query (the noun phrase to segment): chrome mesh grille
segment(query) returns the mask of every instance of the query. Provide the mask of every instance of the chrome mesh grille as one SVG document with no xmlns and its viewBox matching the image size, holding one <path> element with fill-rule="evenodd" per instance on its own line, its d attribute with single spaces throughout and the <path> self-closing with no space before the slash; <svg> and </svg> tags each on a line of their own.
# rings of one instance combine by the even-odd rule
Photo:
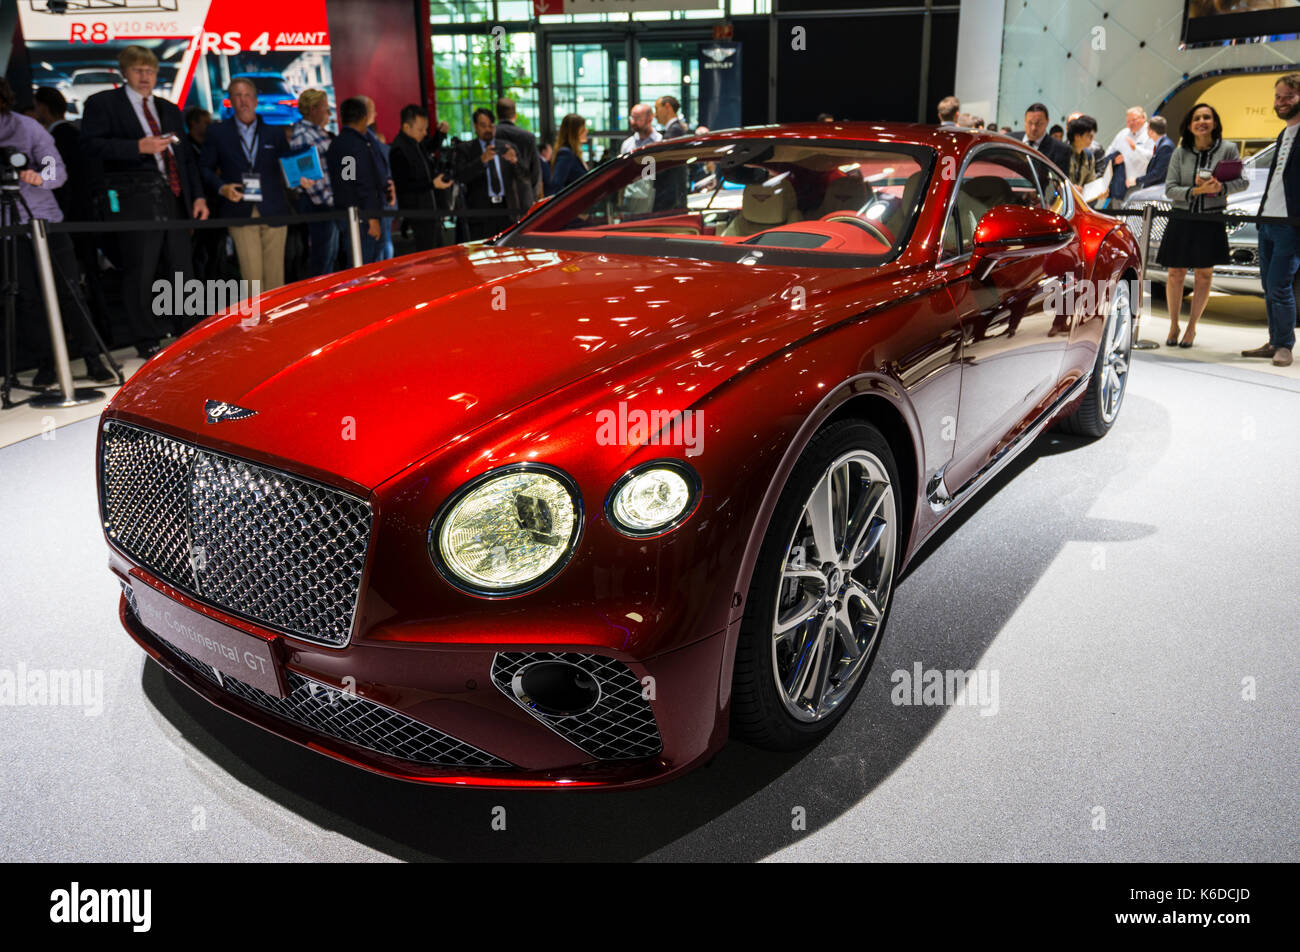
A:
<svg viewBox="0 0 1300 952">
<path fill-rule="evenodd" d="M 340 691 L 286 670 L 290 694 L 284 698 L 277 698 L 230 676 L 217 674 L 212 666 L 163 641 L 164 649 L 177 656 L 206 679 L 226 691 L 281 718 L 322 734 L 389 756 L 431 766 L 490 768 L 511 767 L 509 763 L 404 715 L 363 698 Z M 124 586 L 129 604 L 134 614 L 134 599 L 129 586 Z"/>
<path fill-rule="evenodd" d="M 590 654 L 555 652 L 504 652 L 495 654 L 492 673 L 493 681 L 500 690 L 544 724 L 586 753 L 600 760 L 623 760 L 653 756 L 661 751 L 662 743 L 650 704 L 643 696 L 642 684 L 629 668 L 617 660 Z M 583 714 L 561 716 L 547 715 L 524 704 L 515 696 L 511 684 L 516 673 L 528 664 L 547 660 L 563 661 L 579 667 L 596 679 L 600 687 L 600 700 L 593 709 Z"/>
<path fill-rule="evenodd" d="M 108 420 L 104 425 L 101 498 L 105 530 L 117 546 L 160 578 L 212 604 L 299 637 L 335 646 L 348 642 L 370 533 L 372 515 L 367 501 L 285 473 L 205 450 L 131 425 Z"/>
</svg>

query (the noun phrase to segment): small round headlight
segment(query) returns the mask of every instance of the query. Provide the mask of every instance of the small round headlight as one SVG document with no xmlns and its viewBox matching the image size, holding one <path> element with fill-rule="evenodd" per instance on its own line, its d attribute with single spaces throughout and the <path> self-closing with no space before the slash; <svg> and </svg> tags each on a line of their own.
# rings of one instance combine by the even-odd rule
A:
<svg viewBox="0 0 1300 952">
<path fill-rule="evenodd" d="M 683 521 L 693 509 L 697 498 L 698 479 L 690 468 L 677 461 L 664 460 L 651 463 L 630 471 L 615 484 L 607 506 L 608 514 L 615 527 L 625 534 L 639 536 L 660 534 Z"/>
<path fill-rule="evenodd" d="M 455 584 L 477 594 L 513 594 L 546 581 L 561 569 L 575 546 L 581 525 L 579 496 L 570 479 L 559 471 L 548 467 L 529 465 L 487 475 L 463 488 L 430 527 L 429 551 L 441 573 Z"/>
</svg>

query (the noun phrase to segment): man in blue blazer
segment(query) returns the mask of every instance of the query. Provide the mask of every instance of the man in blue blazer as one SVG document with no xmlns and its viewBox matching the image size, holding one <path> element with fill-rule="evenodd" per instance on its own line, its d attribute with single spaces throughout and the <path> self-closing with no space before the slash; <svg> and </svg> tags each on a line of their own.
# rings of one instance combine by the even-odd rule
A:
<svg viewBox="0 0 1300 952">
<path fill-rule="evenodd" d="M 232 78 L 227 94 L 235 114 L 233 119 L 213 125 L 207 131 L 200 163 L 203 178 L 208 187 L 219 192 L 223 200 L 218 210 L 218 217 L 237 218 L 264 217 L 290 214 L 290 209 L 279 158 L 289 154 L 290 126 L 267 125 L 256 113 L 259 92 L 250 78 Z M 263 291 L 284 285 L 284 254 L 287 226 L 249 225 L 230 229 L 243 280 L 258 280 Z"/>
<path fill-rule="evenodd" d="M 1151 117 L 1148 123 L 1149 134 L 1155 141 L 1152 157 L 1144 174 L 1138 179 L 1137 188 L 1143 188 L 1164 183 L 1166 178 L 1170 161 L 1175 148 L 1175 143 L 1167 134 L 1167 121 L 1165 117 L 1157 115 Z"/>
</svg>

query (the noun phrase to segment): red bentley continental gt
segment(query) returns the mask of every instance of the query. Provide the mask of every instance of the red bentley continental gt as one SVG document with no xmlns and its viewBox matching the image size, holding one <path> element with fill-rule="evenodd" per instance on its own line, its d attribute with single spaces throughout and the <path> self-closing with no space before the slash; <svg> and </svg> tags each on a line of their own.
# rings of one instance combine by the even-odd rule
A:
<svg viewBox="0 0 1300 952">
<path fill-rule="evenodd" d="M 528 787 L 631 787 L 660 782 L 707 760 L 732 736 L 778 750 L 812 744 L 834 727 L 860 690 L 887 623 L 894 583 L 925 539 L 1049 424 L 1100 437 L 1117 419 L 1128 379 L 1138 247 L 1124 224 L 1088 210 L 1057 168 L 1021 143 L 996 135 L 912 125 L 821 123 L 748 129 L 668 141 L 603 164 L 495 238 L 372 265 L 263 293 L 254 312 L 216 315 L 148 362 L 104 411 L 98 446 L 99 501 L 125 629 L 166 671 L 224 710 L 328 756 L 393 777 L 426 783 Z"/>
</svg>

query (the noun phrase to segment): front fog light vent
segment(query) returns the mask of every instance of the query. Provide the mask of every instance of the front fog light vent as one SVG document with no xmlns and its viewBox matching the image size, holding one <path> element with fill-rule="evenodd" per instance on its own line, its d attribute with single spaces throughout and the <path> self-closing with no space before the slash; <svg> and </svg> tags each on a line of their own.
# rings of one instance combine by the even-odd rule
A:
<svg viewBox="0 0 1300 952">
<path fill-rule="evenodd" d="M 600 688 L 595 678 L 579 667 L 562 661 L 543 661 L 528 665 L 517 672 L 511 680 L 511 690 L 518 701 L 530 709 L 550 717 L 564 717 L 585 714 L 596 706 L 600 699 Z"/>
</svg>

